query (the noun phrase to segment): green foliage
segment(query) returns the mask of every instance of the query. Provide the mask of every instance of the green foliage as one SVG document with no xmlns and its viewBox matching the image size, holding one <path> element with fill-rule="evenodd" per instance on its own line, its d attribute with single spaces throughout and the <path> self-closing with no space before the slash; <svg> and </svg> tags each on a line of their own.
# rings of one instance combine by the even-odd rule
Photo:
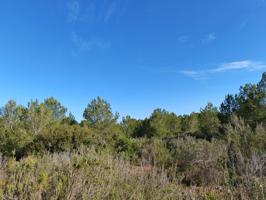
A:
<svg viewBox="0 0 266 200">
<path fill-rule="evenodd" d="M 199 124 L 200 126 L 199 121 L 199 114 L 197 113 L 191 113 L 193 114 L 183 116 L 182 119 L 182 132 L 187 133 L 193 135 L 195 135 L 200 132 L 199 127 L 200 129 Z"/>
<path fill-rule="evenodd" d="M 0 126 L 0 149 L 3 154 L 9 156 L 13 155 L 17 158 L 20 158 L 28 154 L 50 151 L 52 152 L 70 150 L 77 148 L 84 144 L 89 144 L 89 137 L 91 137 L 91 133 L 85 128 L 80 127 L 75 121 L 73 117 L 69 118 L 65 117 L 66 108 L 63 107 L 58 101 L 53 98 L 48 98 L 42 104 L 37 100 L 28 102 L 28 107 L 18 106 L 15 101 L 9 101 L 1 110 L 1 122 L 2 126 Z"/>
<path fill-rule="evenodd" d="M 28 103 L 27 112 L 27 116 L 26 121 L 27 127 L 32 134 L 37 135 L 39 134 L 48 127 L 50 126 L 50 125 L 53 121 L 53 114 L 51 110 L 47 109 L 46 105 L 42 103 L 38 103 L 40 102 L 37 100 L 36 100 Z"/>
<path fill-rule="evenodd" d="M 91 140 L 91 134 L 86 128 L 82 128 L 77 125 L 69 126 L 71 125 L 65 124 L 55 123 L 47 129 L 40 134 L 37 135 L 34 139 L 33 143 L 28 147 L 30 151 L 41 152 L 47 151 L 54 152 L 60 152 L 75 149 L 82 145 L 90 144 Z"/>
<path fill-rule="evenodd" d="M 29 134 L 23 130 L 19 129 L 16 129 L 15 131 L 3 128 L 0 128 L 0 150 L 4 155 L 9 156 L 15 156 L 18 158 L 23 157 L 21 156 L 25 155 L 25 147 L 30 144 L 32 143 L 34 137 L 32 136 L 34 135 Z"/>
<path fill-rule="evenodd" d="M 155 136 L 155 132 L 154 127 L 152 127 L 149 119 L 146 119 L 142 120 L 140 124 L 136 128 L 134 132 L 133 137 L 143 137 L 150 138 L 154 136 Z"/>
<path fill-rule="evenodd" d="M 211 192 L 206 193 L 204 197 L 204 200 L 218 200 L 218 198 L 216 194 L 216 192 L 215 194 L 212 190 Z"/>
<path fill-rule="evenodd" d="M 226 123 L 228 123 L 230 118 L 230 116 L 231 116 L 236 113 L 236 111 L 240 108 L 238 108 L 239 106 L 237 102 L 236 97 L 235 97 L 232 95 L 227 95 L 225 98 L 224 102 L 221 104 L 220 109 L 221 114 L 222 118 L 222 121 Z"/>
<path fill-rule="evenodd" d="M 61 120 L 65 118 L 65 113 L 66 115 L 67 109 L 63 106 L 62 106 L 60 102 L 58 102 L 55 98 L 51 97 L 46 99 L 45 99 L 43 103 L 46 108 L 46 109 L 50 111 L 53 119 L 56 120 Z"/>
<path fill-rule="evenodd" d="M 266 96 L 266 92 L 262 90 L 258 90 L 256 85 L 248 84 L 245 85 L 240 88 L 240 92 L 237 98 L 238 104 L 239 102 L 239 112 L 238 110 L 239 115 L 243 117 L 249 125 L 250 124 L 253 128 L 256 127 L 256 123 L 260 123 L 265 122 L 266 118 L 266 105 L 262 103 L 264 100 Z"/>
<path fill-rule="evenodd" d="M 114 147 L 117 154 L 122 155 L 123 158 L 132 161 L 137 159 L 138 158 L 139 150 L 136 140 L 128 137 L 126 135 L 120 134 L 114 138 L 115 142 Z"/>
<path fill-rule="evenodd" d="M 4 123 L 4 126 L 10 130 L 13 130 L 18 123 L 20 115 L 24 113 L 21 113 L 19 108 L 14 100 L 9 100 L 6 105 L 2 108 L 1 108 L 0 112 L 0 116 L 1 116 Z"/>
<path fill-rule="evenodd" d="M 223 120 L 226 122 L 228 122 L 232 114 L 236 114 L 244 119 L 246 123 L 248 123 L 253 129 L 260 123 L 264 124 L 265 127 L 266 123 L 266 83 L 265 85 L 266 79 L 266 73 L 263 73 L 262 78 L 258 84 L 244 84 L 246 85 L 240 87 L 239 93 L 234 96 L 232 95 L 227 95 L 225 101 L 222 103 L 220 108 Z"/>
<path fill-rule="evenodd" d="M 99 128 L 105 127 L 112 123 L 116 122 L 119 116 L 118 113 L 114 114 L 113 115 L 112 110 L 110 104 L 105 100 L 100 97 L 97 97 L 97 99 L 93 99 L 88 105 L 86 109 L 84 111 L 83 117 L 87 120 L 88 124 Z"/>
<path fill-rule="evenodd" d="M 121 125 L 122 129 L 125 134 L 126 135 L 130 137 L 135 137 L 133 136 L 137 134 L 136 132 L 138 128 L 141 124 L 142 123 L 141 120 L 137 120 L 133 118 L 129 117 L 131 116 L 127 116 L 123 118 L 122 121 Z"/>
<path fill-rule="evenodd" d="M 78 123 L 75 118 L 73 114 L 72 113 L 68 113 L 70 114 L 61 121 L 64 123 L 66 123 L 70 125 L 77 125 Z"/>
<path fill-rule="evenodd" d="M 155 109 L 157 110 L 154 110 L 150 118 L 150 122 L 151 126 L 154 131 L 154 135 L 157 136 L 172 136 L 176 135 L 181 132 L 181 119 L 174 114 L 175 113 L 170 113 L 165 110 L 159 109 Z"/>
<path fill-rule="evenodd" d="M 202 108 L 199 117 L 199 119 L 201 135 L 202 137 L 207 139 L 210 140 L 211 138 L 219 136 L 219 130 L 221 127 L 221 123 L 218 116 L 218 112 L 217 108 L 212 105 L 214 104 L 208 103 L 208 104 L 203 110 Z"/>
</svg>

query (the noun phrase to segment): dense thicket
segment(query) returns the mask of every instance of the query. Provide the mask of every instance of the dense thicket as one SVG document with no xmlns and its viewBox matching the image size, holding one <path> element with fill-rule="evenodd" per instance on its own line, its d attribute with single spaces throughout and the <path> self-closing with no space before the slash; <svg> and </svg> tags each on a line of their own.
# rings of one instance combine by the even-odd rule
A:
<svg viewBox="0 0 266 200">
<path fill-rule="evenodd" d="M 128 199 L 127 192 L 132 193 L 132 199 L 156 199 L 149 191 L 156 191 L 156 184 L 163 188 L 160 195 L 164 197 L 169 189 L 169 199 L 189 198 L 185 192 L 184 186 L 211 187 L 220 187 L 219 191 L 209 191 L 198 197 L 208 199 L 222 198 L 263 199 L 266 193 L 266 73 L 263 73 L 262 79 L 256 84 L 248 84 L 241 86 L 238 94 L 230 94 L 226 96 L 219 109 L 209 103 L 197 113 L 179 116 L 163 109 L 155 109 L 149 118 L 141 120 L 127 116 L 118 121 L 119 115 L 113 112 L 109 103 L 100 97 L 92 100 L 85 109 L 83 114 L 84 120 L 79 123 L 71 113 L 67 114 L 67 109 L 54 98 L 48 98 L 41 102 L 34 100 L 30 101 L 27 106 L 18 105 L 15 101 L 10 100 L 0 109 L 0 149 L 2 156 L 0 190 L 0 197 L 4 199 L 30 199 L 84 199 L 93 197 L 101 199 L 107 191 L 106 199 Z M 94 165 L 99 167 L 100 173 L 123 173 L 124 178 L 117 177 L 113 179 L 109 176 L 104 177 L 100 176 L 102 187 L 107 187 L 109 181 L 104 178 L 110 178 L 111 184 L 118 191 L 110 191 L 106 188 L 99 189 L 97 180 L 88 175 L 95 169 Z M 77 191 L 84 190 L 84 196 L 66 196 L 69 184 L 79 185 Z M 100 158 L 94 158 L 103 155 L 109 155 L 115 164 L 106 167 L 103 163 L 96 164 Z M 127 170 L 137 168 L 142 165 L 141 176 L 147 177 L 140 180 L 133 169 L 133 174 L 127 174 Z M 84 185 L 86 181 L 91 181 L 92 187 L 97 188 L 96 196 Z M 127 169 L 123 168 L 121 172 L 109 170 L 115 166 L 121 169 L 120 162 L 126 163 Z M 20 183 L 17 176 L 22 176 L 31 180 Z M 79 184 L 72 179 L 73 175 L 78 176 Z M 148 176 L 151 171 L 159 176 Z M 138 185 L 139 191 L 134 191 L 134 185 Z M 183 191 L 184 196 L 180 195 L 175 191 Z M 161 181 L 165 174 L 165 186 Z M 30 184 L 36 184 L 36 188 L 31 188 Z M 40 157 L 49 154 L 44 160 Z M 63 176 L 62 183 L 57 181 Z M 93 153 L 85 154 L 85 150 Z M 58 178 L 52 177 L 53 172 Z M 118 183 L 122 188 L 116 188 Z"/>
</svg>

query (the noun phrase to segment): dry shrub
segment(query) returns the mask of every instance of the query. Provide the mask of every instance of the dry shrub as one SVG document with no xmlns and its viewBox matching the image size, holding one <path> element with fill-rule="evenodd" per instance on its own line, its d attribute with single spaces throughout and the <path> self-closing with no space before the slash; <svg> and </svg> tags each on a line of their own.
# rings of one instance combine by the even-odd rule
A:
<svg viewBox="0 0 266 200">
<path fill-rule="evenodd" d="M 36 156 L 29 156 L 19 161 L 12 158 L 7 160 L 3 159 L 0 163 L 0 199 L 31 199 L 35 200 L 42 199 L 74 200 L 79 199 L 130 199 L 141 200 L 147 199 L 151 200 L 168 199 L 234 199 L 238 197 L 239 191 L 243 192 L 242 196 L 253 197 L 250 199 L 261 199 L 265 193 L 265 180 L 259 179 L 255 181 L 248 181 L 234 190 L 225 186 L 188 187 L 179 184 L 177 179 L 173 178 L 169 178 L 169 171 L 149 165 L 135 166 L 129 162 L 110 156 L 110 154 L 102 152 L 97 152 L 93 149 L 80 149 L 79 151 L 72 153 L 67 152 L 50 154 L 42 157 Z M 218 150 L 212 153 L 207 151 L 204 156 L 197 155 L 198 160 L 192 159 L 191 161 L 196 169 L 200 169 L 195 162 L 201 163 L 200 158 L 213 158 L 220 157 Z M 195 170 L 190 172 L 185 170 L 184 173 L 189 177 L 202 176 L 202 172 Z M 203 147 L 204 142 L 199 148 L 197 143 L 194 148 L 200 150 L 201 154 L 208 147 L 212 147 L 220 145 L 215 143 L 211 146 Z M 260 189 L 263 184 L 264 190 Z M 207 163 L 207 166 L 212 166 Z M 216 175 L 220 173 L 215 172 Z"/>
<path fill-rule="evenodd" d="M 177 175 L 180 177 L 181 181 L 187 185 L 196 185 L 200 186 L 209 185 L 217 185 L 224 184 L 227 177 L 226 161 L 227 157 L 226 150 L 226 146 L 222 141 L 217 141 L 209 142 L 205 140 L 198 140 L 191 138 L 186 138 L 184 139 L 179 139 L 175 141 L 175 145 L 172 144 L 172 163 L 176 168 Z"/>
</svg>

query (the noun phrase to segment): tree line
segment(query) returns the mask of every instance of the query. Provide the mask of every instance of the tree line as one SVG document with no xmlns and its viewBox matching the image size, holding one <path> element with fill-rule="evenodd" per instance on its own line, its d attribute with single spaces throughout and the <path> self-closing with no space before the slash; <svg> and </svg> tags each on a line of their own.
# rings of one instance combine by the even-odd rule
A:
<svg viewBox="0 0 266 200">
<path fill-rule="evenodd" d="M 261 80 L 256 84 L 247 84 L 240 87 L 238 94 L 230 94 L 226 96 L 219 109 L 211 103 L 209 103 L 197 113 L 193 113 L 179 116 L 172 112 L 169 112 L 164 109 L 155 109 L 152 113 L 150 117 L 142 120 L 133 118 L 129 116 L 123 117 L 121 122 L 118 122 L 119 114 L 113 112 L 110 104 L 105 100 L 100 97 L 92 100 L 85 109 L 83 115 L 84 119 L 79 124 L 71 113 L 67 115 L 67 108 L 54 98 L 48 98 L 41 102 L 34 100 L 30 101 L 26 107 L 18 104 L 13 100 L 8 101 L 0 110 L 0 150 L 4 155 L 22 157 L 28 154 L 48 151 L 52 152 L 78 148 L 81 145 L 91 145 L 93 142 L 99 146 L 107 146 L 115 142 L 114 146 L 120 150 L 124 148 L 120 146 L 117 140 L 121 139 L 120 144 L 125 143 L 133 138 L 171 138 L 189 136 L 210 141 L 215 138 L 223 140 L 226 136 L 226 127 L 232 122 L 232 118 L 237 118 L 243 120 L 244 124 L 254 130 L 259 127 L 266 127 L 266 96 L 265 92 L 266 84 L 266 73 L 263 73 Z"/>
</svg>

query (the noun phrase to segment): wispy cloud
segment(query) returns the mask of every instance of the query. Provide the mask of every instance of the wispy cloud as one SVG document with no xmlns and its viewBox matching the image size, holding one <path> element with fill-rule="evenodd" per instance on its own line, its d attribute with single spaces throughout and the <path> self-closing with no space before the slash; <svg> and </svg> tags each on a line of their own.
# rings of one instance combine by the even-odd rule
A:
<svg viewBox="0 0 266 200">
<path fill-rule="evenodd" d="M 74 32 L 73 34 L 72 32 L 72 38 L 71 38 L 74 45 L 80 50 L 85 50 L 89 51 L 97 49 L 101 49 L 102 50 L 107 48 L 111 45 L 109 43 L 103 40 L 98 38 L 94 38 L 89 40 L 87 40 L 81 37 L 81 36 Z"/>
<path fill-rule="evenodd" d="M 215 71 L 212 72 L 223 72 L 233 70 L 244 70 L 253 71 L 263 69 L 266 67 L 266 64 L 265 64 L 261 62 L 254 61 L 248 60 L 243 60 L 245 61 L 240 61 L 225 63 L 223 64 L 219 67 L 213 70 Z"/>
<path fill-rule="evenodd" d="M 232 71 L 254 71 L 259 70 L 266 69 L 266 63 L 256 61 L 248 60 L 244 60 L 242 61 L 238 61 L 225 63 L 218 65 L 214 68 L 205 70 L 183 70 L 179 71 L 180 73 L 184 75 L 192 78 L 196 80 L 203 79 L 207 78 L 208 77 L 212 74 L 225 72 Z"/>
<path fill-rule="evenodd" d="M 244 29 L 248 24 L 249 22 L 249 18 L 247 18 L 245 19 L 237 25 L 237 28 L 240 30 Z"/>
<path fill-rule="evenodd" d="M 104 18 L 104 22 L 107 23 L 108 23 L 108 22 L 112 16 L 115 12 L 117 7 L 117 5 L 115 1 L 113 1 L 108 7 L 105 14 Z"/>
<path fill-rule="evenodd" d="M 93 24 L 100 24 L 98 23 L 106 24 L 110 22 L 113 18 L 117 18 L 117 19 L 122 16 L 125 12 L 128 6 L 129 2 L 129 0 L 107 0 L 87 1 L 73 0 L 69 0 L 67 4 L 67 15 L 68 21 L 72 23 L 79 22 L 88 23 L 92 25 Z"/>
<path fill-rule="evenodd" d="M 266 0 L 257 0 L 258 4 L 260 5 L 264 5 L 264 4 L 266 1 Z"/>
<path fill-rule="evenodd" d="M 185 35 L 180 36 L 178 38 L 178 42 L 183 43 L 187 43 L 189 41 L 190 37 L 191 36 Z"/>
<path fill-rule="evenodd" d="M 216 35 L 213 31 L 212 33 L 210 33 L 207 35 L 202 39 L 202 43 L 204 43 L 204 44 L 212 42 L 217 39 Z"/>
<path fill-rule="evenodd" d="M 179 72 L 184 75 L 192 78 L 196 80 L 198 80 L 206 78 L 206 73 L 204 71 L 200 71 L 186 70 L 183 70 L 179 71 Z"/>
<path fill-rule="evenodd" d="M 68 2 L 67 6 L 68 12 L 68 20 L 71 22 L 76 22 L 78 20 L 80 11 L 80 5 L 78 1 L 76 0 L 72 0 L 74 1 Z"/>
</svg>

